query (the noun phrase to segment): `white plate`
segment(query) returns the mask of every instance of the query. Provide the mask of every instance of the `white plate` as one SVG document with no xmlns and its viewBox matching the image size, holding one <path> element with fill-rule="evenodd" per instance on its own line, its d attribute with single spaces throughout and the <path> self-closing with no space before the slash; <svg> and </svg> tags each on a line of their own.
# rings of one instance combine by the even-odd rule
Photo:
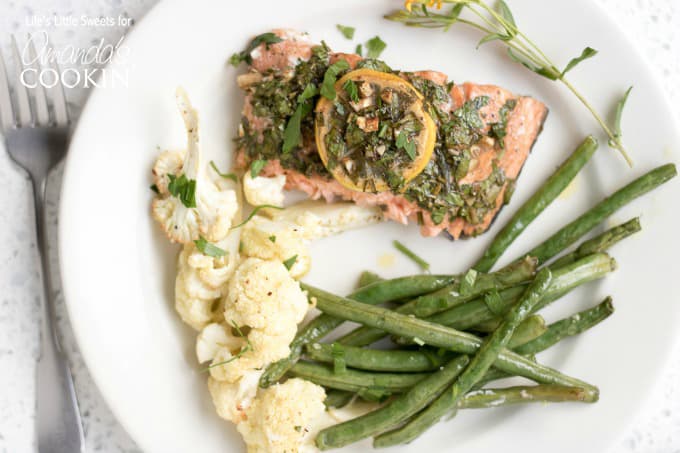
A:
<svg viewBox="0 0 680 453">
<path fill-rule="evenodd" d="M 357 43 L 378 34 L 389 44 L 383 58 L 395 67 L 407 69 L 433 68 L 447 72 L 453 80 L 495 83 L 546 101 L 551 110 L 545 129 L 524 169 L 515 196 L 488 234 L 476 239 L 450 243 L 442 238 L 420 239 L 416 228 L 385 224 L 320 241 L 313 248 L 314 266 L 306 281 L 340 293 L 350 290 L 360 270 L 370 268 L 388 277 L 417 271 L 414 265 L 400 255 L 388 270 L 377 265 L 379 256 L 394 252 L 390 242 L 397 237 L 430 261 L 436 272 L 460 271 L 473 262 L 507 219 L 587 133 L 595 132 L 604 141 L 589 114 L 561 87 L 533 75 L 504 58 L 501 47 L 491 44 L 475 52 L 476 33 L 456 27 L 449 33 L 411 29 L 381 19 L 382 14 L 400 5 L 400 1 L 285 1 L 232 2 L 199 0 L 161 2 L 138 26 L 126 42 L 130 49 L 128 61 L 113 64 L 130 68 L 130 88 L 97 89 L 90 98 L 72 142 L 62 193 L 60 246 L 65 294 L 72 325 L 91 373 L 120 422 L 145 451 L 162 453 L 200 451 L 207 453 L 245 450 L 234 428 L 216 417 L 193 352 L 194 333 L 181 324 L 172 307 L 176 247 L 170 246 L 149 216 L 150 169 L 158 147 L 184 147 L 184 133 L 172 96 L 177 85 L 184 85 L 201 114 L 204 151 L 224 167 L 229 163 L 242 99 L 234 81 L 236 70 L 224 64 L 229 55 L 245 46 L 249 37 L 275 27 L 285 26 L 309 31 L 315 40 L 325 39 L 336 50 L 350 50 L 355 47 L 335 30 L 336 23 L 357 26 Z M 677 180 L 612 216 L 615 223 L 641 214 L 644 231 L 612 250 L 621 268 L 603 282 L 587 286 L 546 311 L 550 321 L 614 295 L 617 313 L 601 326 L 540 356 L 546 363 L 601 386 L 601 401 L 594 405 L 554 405 L 465 412 L 401 450 L 487 452 L 522 444 L 523 452 L 603 451 L 628 423 L 655 381 L 678 330 L 678 270 L 680 215 L 677 210 L 678 184 Z M 607 111 L 630 83 L 635 85 L 624 118 L 625 141 L 637 165 L 629 170 L 617 154 L 603 146 L 569 191 L 533 223 L 503 258 L 505 262 L 534 245 L 615 188 L 659 164 L 677 160 L 680 143 L 670 109 L 649 68 L 617 26 L 589 0 L 541 4 L 528 0 L 513 0 L 511 5 L 522 28 L 559 62 L 566 62 L 588 44 L 601 53 L 575 70 L 571 77 L 600 111 Z"/>
</svg>

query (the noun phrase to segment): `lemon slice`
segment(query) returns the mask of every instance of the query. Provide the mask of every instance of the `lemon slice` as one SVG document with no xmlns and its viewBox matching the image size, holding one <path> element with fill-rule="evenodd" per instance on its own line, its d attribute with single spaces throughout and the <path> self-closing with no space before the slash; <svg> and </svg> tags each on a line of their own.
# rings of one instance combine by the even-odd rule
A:
<svg viewBox="0 0 680 453">
<path fill-rule="evenodd" d="M 364 68 L 347 73 L 335 83 L 336 99 L 321 97 L 317 104 L 315 120 L 315 138 L 319 154 L 325 166 L 337 181 L 345 187 L 355 191 L 372 192 L 392 191 L 399 192 L 424 169 L 431 157 L 435 145 L 436 125 L 424 106 L 422 94 L 406 80 L 393 74 Z"/>
</svg>

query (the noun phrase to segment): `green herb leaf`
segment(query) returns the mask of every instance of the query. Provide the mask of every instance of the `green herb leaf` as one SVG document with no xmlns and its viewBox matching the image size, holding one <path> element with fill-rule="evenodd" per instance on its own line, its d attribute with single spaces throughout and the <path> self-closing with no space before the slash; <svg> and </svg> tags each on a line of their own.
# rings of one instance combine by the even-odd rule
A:
<svg viewBox="0 0 680 453">
<path fill-rule="evenodd" d="M 460 283 L 460 292 L 463 296 L 467 295 L 471 293 L 476 281 L 478 275 L 477 271 L 473 269 L 469 269 L 465 275 Z"/>
<path fill-rule="evenodd" d="M 298 105 L 295 111 L 288 121 L 288 122 L 284 131 L 284 138 L 282 148 L 283 154 L 288 153 L 300 144 L 302 143 L 301 127 L 302 117 L 302 109 L 301 105 Z"/>
<path fill-rule="evenodd" d="M 387 45 L 379 36 L 375 36 L 375 37 L 366 42 L 367 54 L 367 58 L 378 58 L 387 46 Z"/>
<path fill-rule="evenodd" d="M 614 136 L 616 139 L 620 139 L 622 135 L 621 125 L 622 113 L 630 93 L 633 88 L 631 85 L 626 91 L 621 99 L 617 103 L 615 112 L 614 131 Z M 616 144 L 610 140 L 609 146 L 613 146 Z"/>
<path fill-rule="evenodd" d="M 303 427 L 299 425 L 295 425 L 297 426 L 294 426 L 295 431 L 300 432 L 301 432 L 302 428 Z"/>
<path fill-rule="evenodd" d="M 282 41 L 282 39 L 273 33 L 269 32 L 256 36 L 244 50 L 238 53 L 233 54 L 229 59 L 229 63 L 234 66 L 238 66 L 242 61 L 248 64 L 252 64 L 252 58 L 250 54 L 255 48 L 264 43 L 267 47 L 271 44 L 274 44 Z"/>
<path fill-rule="evenodd" d="M 237 354 L 226 360 L 218 363 L 214 363 L 207 367 L 202 370 L 202 372 L 208 372 L 212 368 L 224 365 L 238 359 L 245 354 L 245 353 L 254 349 L 250 340 L 243 332 L 239 326 L 231 319 L 231 323 L 238 336 L 246 340 L 246 345 L 241 348 Z"/>
<path fill-rule="evenodd" d="M 509 47 L 507 51 L 509 57 L 514 61 L 521 64 L 531 71 L 535 73 L 551 80 L 558 80 L 561 76 L 559 71 L 555 68 L 547 66 L 541 67 L 538 66 L 515 54 Z"/>
<path fill-rule="evenodd" d="M 505 144 L 504 139 L 507 134 L 507 117 L 510 112 L 515 108 L 517 104 L 517 100 L 513 99 L 507 101 L 499 110 L 499 121 L 490 125 L 491 126 L 490 133 L 498 139 L 501 149 L 505 149 Z"/>
<path fill-rule="evenodd" d="M 338 24 L 336 26 L 337 28 L 343 36 L 347 39 L 353 39 L 355 31 L 355 28 L 350 26 L 345 26 Z"/>
<path fill-rule="evenodd" d="M 346 368 L 345 353 L 344 349 L 342 345 L 338 343 L 332 343 L 331 348 L 331 354 L 333 358 L 334 374 L 341 374 L 346 372 Z"/>
<path fill-rule="evenodd" d="M 318 90 L 316 86 L 314 84 L 308 83 L 305 87 L 303 91 L 298 97 L 297 102 L 299 103 L 303 103 L 309 99 L 311 99 L 318 94 Z"/>
<path fill-rule="evenodd" d="M 169 180 L 168 187 L 169 193 L 179 199 L 186 208 L 196 208 L 196 203 L 195 193 L 196 189 L 196 180 L 190 180 L 183 174 L 178 177 L 172 174 L 167 174 Z"/>
<path fill-rule="evenodd" d="M 560 77 L 562 77 L 568 72 L 580 63 L 585 60 L 593 57 L 599 52 L 591 47 L 586 47 L 582 52 L 580 56 L 571 59 L 565 68 L 561 73 Z"/>
<path fill-rule="evenodd" d="M 152 184 L 150 187 L 151 190 L 157 194 L 161 194 L 160 193 L 158 186 L 156 184 Z"/>
<path fill-rule="evenodd" d="M 508 23 L 509 27 L 505 26 L 506 30 L 511 37 L 517 34 L 517 26 L 515 20 L 511 11 L 508 5 L 504 0 L 498 0 L 496 8 L 499 15 Z"/>
<path fill-rule="evenodd" d="M 405 143 L 404 149 L 412 161 L 415 161 L 416 157 L 416 145 L 414 140 L 407 140 L 406 145 Z"/>
<path fill-rule="evenodd" d="M 362 44 L 357 44 L 356 48 L 355 49 L 355 54 L 360 55 L 358 56 L 363 56 L 363 48 Z"/>
<path fill-rule="evenodd" d="M 484 44 L 493 41 L 497 40 L 508 41 L 512 37 L 504 34 L 494 33 L 490 33 L 483 37 L 477 44 L 477 48 L 478 48 Z"/>
<path fill-rule="evenodd" d="M 275 243 L 276 241 L 276 236 L 274 235 L 272 235 L 267 238 L 271 241 L 269 242 Z"/>
<path fill-rule="evenodd" d="M 336 92 L 334 87 L 337 77 L 339 73 L 350 68 L 349 63 L 345 60 L 341 59 L 329 66 L 324 75 L 324 78 L 320 90 L 320 94 L 326 98 L 330 100 L 334 100 L 336 96 Z"/>
<path fill-rule="evenodd" d="M 296 262 L 297 260 L 298 255 L 296 254 L 284 261 L 283 264 L 286 268 L 288 270 L 290 270 Z"/>
<path fill-rule="evenodd" d="M 399 251 L 418 265 L 421 269 L 425 271 L 429 271 L 430 265 L 429 263 L 409 249 L 403 244 L 397 240 L 393 240 L 393 246 Z"/>
<path fill-rule="evenodd" d="M 214 162 L 215 161 L 210 161 L 210 165 L 211 167 L 220 177 L 231 180 L 235 182 L 239 182 L 237 176 L 233 173 L 223 173 L 219 170 Z"/>
<path fill-rule="evenodd" d="M 254 160 L 251 164 L 250 169 L 250 173 L 252 178 L 253 178 L 257 177 L 268 162 L 267 160 Z"/>
<path fill-rule="evenodd" d="M 343 85 L 343 88 L 353 102 L 359 102 L 358 88 L 356 84 L 353 80 L 348 79 Z"/>
<path fill-rule="evenodd" d="M 255 206 L 253 210 L 244 221 L 230 228 L 230 231 L 237 228 L 241 227 L 247 223 L 261 210 L 267 208 L 281 210 L 285 209 L 282 207 L 271 205 L 265 204 L 261 205 Z M 243 251 L 241 245 L 239 248 L 239 252 Z"/>
<path fill-rule="evenodd" d="M 200 236 L 199 239 L 194 241 L 195 244 L 198 250 L 205 255 L 216 258 L 223 257 L 228 253 L 226 251 L 209 242 L 202 236 Z"/>
</svg>

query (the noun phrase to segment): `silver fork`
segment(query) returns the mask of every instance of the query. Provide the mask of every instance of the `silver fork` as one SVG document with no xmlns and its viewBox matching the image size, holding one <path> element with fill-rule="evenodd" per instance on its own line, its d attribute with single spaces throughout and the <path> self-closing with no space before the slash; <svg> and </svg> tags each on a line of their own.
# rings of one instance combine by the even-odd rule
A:
<svg viewBox="0 0 680 453">
<path fill-rule="evenodd" d="M 7 149 L 13 161 L 27 172 L 32 182 L 38 249 L 40 255 L 43 287 L 41 298 L 42 311 L 41 334 L 41 352 L 38 360 L 36 382 L 36 427 L 39 453 L 75 453 L 83 451 L 84 442 L 82 426 L 71 374 L 58 340 L 55 325 L 54 294 L 52 290 L 45 220 L 45 200 L 47 177 L 52 168 L 65 156 L 67 144 L 69 120 L 63 88 L 59 82 L 52 90 L 52 116 L 45 88 L 39 83 L 30 83 L 30 90 L 21 81 L 20 74 L 27 69 L 41 70 L 38 59 L 29 66 L 22 61 L 16 39 L 12 35 L 12 44 L 17 78 L 14 88 L 14 101 L 11 96 L 5 63 L 0 51 L 0 116 Z M 36 54 L 35 47 L 29 35 L 28 45 L 29 59 L 34 61 Z M 50 85 L 53 79 L 45 83 Z"/>
</svg>

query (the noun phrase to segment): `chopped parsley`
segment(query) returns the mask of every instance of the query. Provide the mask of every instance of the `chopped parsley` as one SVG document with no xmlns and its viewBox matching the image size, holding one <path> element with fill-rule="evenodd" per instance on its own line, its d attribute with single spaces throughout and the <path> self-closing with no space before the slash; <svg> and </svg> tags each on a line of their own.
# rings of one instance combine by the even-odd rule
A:
<svg viewBox="0 0 680 453">
<path fill-rule="evenodd" d="M 394 247 L 403 254 L 414 262 L 424 271 L 429 271 L 430 266 L 429 263 L 409 249 L 403 244 L 399 240 L 394 240 L 393 243 Z"/>
<path fill-rule="evenodd" d="M 254 178 L 258 176 L 268 161 L 266 160 L 254 160 L 251 164 L 250 171 L 251 177 Z"/>
<path fill-rule="evenodd" d="M 273 33 L 269 32 L 256 36 L 244 50 L 238 53 L 235 53 L 230 57 L 229 62 L 232 66 L 238 66 L 242 61 L 248 64 L 252 64 L 251 52 L 260 45 L 264 43 L 267 48 L 271 45 L 282 41 L 282 39 Z"/>
<path fill-rule="evenodd" d="M 169 180 L 168 187 L 169 193 L 179 199 L 186 208 L 196 208 L 196 203 L 195 193 L 196 191 L 196 180 L 189 179 L 183 174 L 178 177 L 172 174 L 167 174 Z"/>
<path fill-rule="evenodd" d="M 158 186 L 156 184 L 152 184 L 150 187 L 150 191 L 151 190 L 157 194 L 161 194 L 160 193 Z"/>
<path fill-rule="evenodd" d="M 343 36 L 347 39 L 353 39 L 355 31 L 355 28 L 350 26 L 345 26 L 338 24 L 336 26 L 337 28 Z"/>
<path fill-rule="evenodd" d="M 499 121 L 490 125 L 491 127 L 490 131 L 492 135 L 496 137 L 499 142 L 501 149 L 505 149 L 505 144 L 504 139 L 507 134 L 506 127 L 507 129 L 507 118 L 509 113 L 515 108 L 517 104 L 517 100 L 513 99 L 509 99 L 499 110 Z"/>
<path fill-rule="evenodd" d="M 276 236 L 274 235 L 272 235 L 268 237 L 269 241 L 273 243 L 277 242 L 276 241 Z"/>
<path fill-rule="evenodd" d="M 416 159 L 416 145 L 414 140 L 408 137 L 408 131 L 402 130 L 398 135 L 395 144 L 398 149 L 404 149 L 412 161 Z"/>
<path fill-rule="evenodd" d="M 296 254 L 284 261 L 283 264 L 286 268 L 288 270 L 290 270 L 296 262 L 298 257 L 298 255 Z"/>
<path fill-rule="evenodd" d="M 367 58 L 378 58 L 387 46 L 387 45 L 379 36 L 375 36 L 366 43 L 367 53 Z"/>
<path fill-rule="evenodd" d="M 202 236 L 200 236 L 199 239 L 194 241 L 197 248 L 200 252 L 207 256 L 218 258 L 225 256 L 227 252 L 221 248 L 209 242 Z"/>
<path fill-rule="evenodd" d="M 310 83 L 306 85 L 304 89 L 297 99 L 297 105 L 295 110 L 288 122 L 284 131 L 282 150 L 284 153 L 288 153 L 302 142 L 301 125 L 302 119 L 310 113 L 313 107 L 312 99 L 318 94 L 317 87 Z"/>
<path fill-rule="evenodd" d="M 343 84 L 343 88 L 353 102 L 358 102 L 359 100 L 358 88 L 356 84 L 353 80 L 349 79 Z"/>
<path fill-rule="evenodd" d="M 210 165 L 213 170 L 222 178 L 231 180 L 238 183 L 238 179 L 235 173 L 223 173 L 219 170 L 214 162 L 215 161 L 210 161 Z"/>
<path fill-rule="evenodd" d="M 324 75 L 324 78 L 321 86 L 320 93 L 321 95 L 330 100 L 334 100 L 336 97 L 336 91 L 334 86 L 338 76 L 341 72 L 349 69 L 350 67 L 347 61 L 341 59 L 329 66 Z"/>
</svg>

